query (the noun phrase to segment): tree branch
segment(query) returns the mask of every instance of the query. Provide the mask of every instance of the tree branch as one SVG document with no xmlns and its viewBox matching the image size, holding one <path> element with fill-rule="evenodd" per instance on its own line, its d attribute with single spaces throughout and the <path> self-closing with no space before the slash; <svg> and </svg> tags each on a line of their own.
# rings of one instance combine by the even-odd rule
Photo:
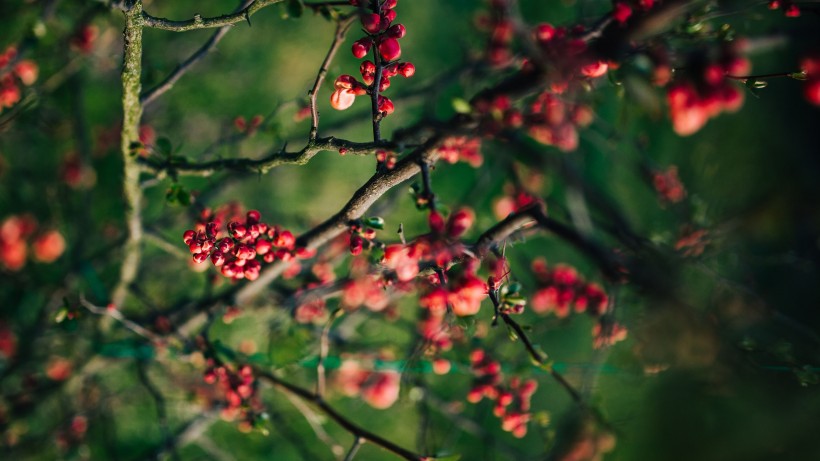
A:
<svg viewBox="0 0 820 461">
<path fill-rule="evenodd" d="M 144 11 L 142 14 L 145 26 L 160 29 L 177 32 L 182 32 L 191 30 L 229 26 L 239 22 L 247 21 L 250 26 L 250 17 L 258 11 L 267 6 L 283 2 L 285 0 L 255 0 L 247 7 L 235 13 L 215 17 L 203 18 L 199 15 L 195 15 L 192 19 L 177 21 L 152 16 Z"/>
<path fill-rule="evenodd" d="M 141 217 L 142 193 L 139 182 L 140 168 L 132 149 L 132 144 L 139 142 L 139 127 L 143 109 L 139 97 L 141 88 L 142 32 L 142 1 L 138 0 L 125 12 L 124 53 L 122 75 L 122 89 L 123 119 L 121 135 L 121 153 L 124 164 L 124 180 L 125 214 L 128 230 L 128 239 L 124 246 L 124 252 L 119 281 L 113 291 L 111 299 L 116 306 L 121 307 L 127 295 L 128 287 L 136 278 L 141 258 L 141 243 L 143 231 Z"/>
</svg>

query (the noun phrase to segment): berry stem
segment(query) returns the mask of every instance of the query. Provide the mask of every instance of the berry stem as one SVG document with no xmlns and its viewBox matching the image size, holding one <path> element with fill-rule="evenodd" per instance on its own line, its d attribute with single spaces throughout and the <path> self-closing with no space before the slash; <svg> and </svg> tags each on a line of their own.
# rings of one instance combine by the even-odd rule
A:
<svg viewBox="0 0 820 461">
<path fill-rule="evenodd" d="M 383 73 L 383 67 L 378 45 L 374 44 L 372 50 L 374 58 L 374 62 L 376 69 L 373 83 L 370 88 L 371 100 L 372 122 L 374 143 L 381 142 L 380 124 L 382 117 L 378 103 L 380 85 Z M 374 14 L 380 15 L 381 7 L 379 0 L 371 0 L 371 8 Z"/>
</svg>

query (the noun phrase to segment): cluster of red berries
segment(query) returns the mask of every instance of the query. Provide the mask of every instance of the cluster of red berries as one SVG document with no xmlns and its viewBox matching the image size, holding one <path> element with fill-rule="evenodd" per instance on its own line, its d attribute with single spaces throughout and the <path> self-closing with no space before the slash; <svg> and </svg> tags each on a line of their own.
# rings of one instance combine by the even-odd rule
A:
<svg viewBox="0 0 820 461">
<path fill-rule="evenodd" d="M 383 229 L 384 221 L 380 218 L 368 218 L 367 220 L 354 222 L 350 224 L 349 229 L 350 238 L 349 239 L 349 251 L 353 256 L 357 256 L 361 254 L 365 246 L 370 247 L 374 244 L 374 240 L 376 236 L 376 229 Z"/>
<path fill-rule="evenodd" d="M 441 159 L 449 163 L 453 164 L 459 161 L 463 161 L 476 168 L 481 166 L 483 162 L 483 157 L 480 150 L 482 141 L 478 138 L 463 136 L 453 136 L 445 139 L 435 150 Z"/>
<path fill-rule="evenodd" d="M 510 49 L 514 36 L 514 30 L 513 25 L 507 14 L 508 0 L 491 0 L 489 15 L 485 16 L 480 16 L 477 20 L 479 27 L 489 32 L 489 41 L 486 53 L 486 58 L 490 65 L 497 68 L 505 67 L 511 64 L 512 60 L 512 53 Z"/>
<path fill-rule="evenodd" d="M 786 17 L 799 17 L 801 14 L 800 8 L 791 0 L 772 0 L 768 2 L 768 8 L 772 10 L 776 10 L 781 9 Z"/>
<path fill-rule="evenodd" d="M 674 131 L 681 136 L 691 135 L 704 126 L 708 120 L 724 111 L 735 112 L 743 105 L 744 94 L 727 76 L 737 77 L 746 75 L 750 70 L 749 60 L 738 55 L 740 45 L 733 43 L 724 46 L 715 60 L 704 54 L 693 55 L 685 66 L 682 77 L 678 79 L 668 88 L 667 97 Z"/>
<path fill-rule="evenodd" d="M 61 233 L 55 230 L 48 230 L 37 235 L 29 243 L 28 240 L 36 233 L 38 226 L 37 222 L 31 215 L 13 215 L 6 218 L 0 225 L 0 265 L 5 269 L 11 271 L 18 271 L 25 266 L 28 256 L 28 244 L 30 244 L 35 261 L 45 263 L 51 263 L 58 259 L 65 251 L 66 243 Z"/>
<path fill-rule="evenodd" d="M 597 349 L 605 347 L 610 347 L 615 344 L 626 339 L 628 334 L 627 328 L 617 323 L 614 323 L 607 325 L 600 321 L 594 324 L 592 331 L 593 341 L 593 347 Z"/>
<path fill-rule="evenodd" d="M 493 207 L 495 216 L 500 220 L 506 218 L 511 214 L 541 201 L 536 197 L 525 190 L 510 183 L 506 183 L 503 188 L 504 195 L 495 200 Z"/>
<path fill-rule="evenodd" d="M 632 17 L 636 10 L 639 12 L 646 12 L 655 6 L 655 0 L 620 0 L 615 2 L 613 7 L 612 18 L 620 24 L 624 24 Z"/>
<path fill-rule="evenodd" d="M 579 140 L 577 128 L 589 126 L 593 119 L 593 112 L 588 106 L 581 104 L 574 104 L 563 101 L 560 97 L 548 91 L 540 94 L 530 105 L 529 110 L 524 122 L 528 128 L 528 132 L 531 137 L 542 144 L 554 146 L 565 152 L 574 151 L 578 146 Z"/>
<path fill-rule="evenodd" d="M 531 304 L 533 311 L 540 314 L 553 313 L 560 318 L 568 317 L 572 309 L 576 313 L 587 313 L 594 317 L 599 317 L 607 311 L 608 297 L 601 287 L 597 284 L 585 281 L 574 268 L 566 265 L 556 265 L 549 268 L 544 258 L 536 258 L 532 263 L 532 269 L 539 287 L 532 297 Z"/>
<path fill-rule="evenodd" d="M 308 257 L 312 255 L 302 249 L 297 249 L 295 237 L 290 231 L 260 222 L 261 216 L 258 211 L 252 210 L 247 213 L 245 221 L 230 221 L 227 226 L 227 236 L 221 237 L 220 223 L 216 221 L 207 222 L 204 230 L 186 230 L 183 235 L 183 240 L 192 254 L 194 262 L 202 263 L 210 258 L 215 267 L 219 268 L 223 276 L 236 280 L 244 279 L 253 280 L 259 277 L 262 262 L 271 263 L 277 260 L 290 261 L 295 257 Z"/>
<path fill-rule="evenodd" d="M 475 376 L 472 388 L 467 395 L 467 400 L 472 403 L 479 403 L 484 397 L 495 401 L 494 415 L 502 420 L 502 429 L 513 434 L 517 439 L 525 436 L 527 432 L 527 424 L 531 418 L 531 398 L 537 389 L 537 382 L 533 380 L 527 380 L 523 381 L 516 377 L 511 378 L 508 388 L 503 385 L 503 376 L 500 363 L 491 359 L 489 355 L 482 349 L 476 349 L 471 354 L 470 358 L 472 370 Z"/>
<path fill-rule="evenodd" d="M 677 166 L 673 165 L 663 171 L 654 171 L 651 176 L 653 185 L 662 203 L 677 203 L 683 200 L 686 196 L 686 190 L 679 178 Z"/>
<path fill-rule="evenodd" d="M 207 359 L 208 366 L 203 375 L 204 381 L 208 384 L 217 385 L 224 399 L 225 406 L 220 412 L 224 420 L 232 421 L 241 418 L 241 428 L 248 430 L 252 428 L 256 414 L 253 410 L 260 407 L 257 397 L 257 387 L 252 368 L 248 365 L 241 366 L 235 371 L 223 365 L 217 365 L 213 359 Z"/>
<path fill-rule="evenodd" d="M 336 374 L 334 382 L 343 394 L 350 397 L 360 397 L 368 404 L 377 409 L 386 409 L 390 407 L 398 400 L 400 388 L 401 376 L 398 372 L 393 370 L 377 371 L 371 371 L 362 367 L 361 362 L 369 359 L 362 357 L 352 359 L 344 359 Z"/>
<path fill-rule="evenodd" d="M 804 95 L 809 102 L 820 107 L 820 56 L 811 56 L 803 59 L 801 63 L 801 69 L 806 75 L 806 80 L 804 84 Z"/>
<path fill-rule="evenodd" d="M 412 77 L 415 73 L 415 66 L 408 62 L 397 62 L 401 55 L 401 48 L 398 40 L 405 36 L 406 28 L 401 24 L 392 24 L 396 17 L 395 8 L 398 0 L 386 0 L 382 3 L 376 0 L 372 2 L 372 13 L 362 13 L 360 17 L 366 36 L 354 42 L 351 53 L 358 59 L 364 58 L 375 45 L 375 63 L 366 59 L 360 66 L 361 82 L 351 75 L 340 75 L 335 82 L 335 90 L 331 96 L 331 106 L 338 110 L 345 110 L 353 104 L 356 96 L 384 92 L 390 85 L 390 78 L 400 75 L 406 78 Z M 393 102 L 388 98 L 379 95 L 377 99 L 378 111 L 384 116 L 391 114 L 395 108 Z M 379 66 L 381 70 L 380 82 L 375 82 Z M 350 0 L 351 5 L 358 6 L 361 0 Z"/>
<path fill-rule="evenodd" d="M 696 257 L 702 255 L 709 243 L 709 234 L 706 229 L 696 228 L 690 225 L 686 225 L 680 230 L 678 238 L 674 246 L 675 250 L 681 252 L 684 257 Z"/>
<path fill-rule="evenodd" d="M 249 135 L 253 135 L 262 123 L 263 119 L 262 115 L 257 114 L 252 117 L 248 122 L 244 116 L 237 116 L 234 120 L 234 126 L 236 130 L 240 133 L 246 133 Z"/>
<path fill-rule="evenodd" d="M 21 90 L 19 84 L 20 82 L 25 86 L 31 86 L 36 82 L 39 70 L 37 64 L 30 60 L 19 60 L 11 67 L 10 71 L 0 75 L 0 111 L 4 108 L 11 108 L 21 100 Z M 17 58 L 17 51 L 15 47 L 8 47 L 4 53 L 0 54 L 0 72 L 8 66 Z"/>
<path fill-rule="evenodd" d="M 610 64 L 600 59 L 590 52 L 588 44 L 582 37 L 586 32 L 586 28 L 582 25 L 577 25 L 569 29 L 562 26 L 556 27 L 548 23 L 543 23 L 536 26 L 533 32 L 543 57 L 549 62 L 556 65 L 555 71 L 556 75 L 550 87 L 552 92 L 560 94 L 566 92 L 573 83 L 596 78 L 603 76 L 609 70 Z M 523 70 L 531 69 L 534 64 L 525 61 Z"/>
<path fill-rule="evenodd" d="M 428 310 L 433 317 L 443 321 L 448 305 L 457 316 L 467 316 L 477 314 L 480 309 L 481 302 L 487 297 L 488 287 L 486 283 L 475 274 L 475 269 L 471 267 L 452 279 L 447 278 L 442 282 L 439 277 L 431 277 L 431 288 L 419 298 L 420 305 Z"/>
</svg>

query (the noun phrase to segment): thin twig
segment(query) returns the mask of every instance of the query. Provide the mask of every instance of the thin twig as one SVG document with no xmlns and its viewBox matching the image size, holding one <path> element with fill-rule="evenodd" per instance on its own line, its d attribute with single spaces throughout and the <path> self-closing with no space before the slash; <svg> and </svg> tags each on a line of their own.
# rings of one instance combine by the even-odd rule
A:
<svg viewBox="0 0 820 461">
<path fill-rule="evenodd" d="M 318 93 L 327 75 L 329 66 L 343 42 L 347 32 L 357 17 L 353 15 L 349 17 L 340 19 L 337 24 L 334 39 L 328 52 L 321 66 L 314 84 L 312 88 L 309 92 L 311 116 L 312 122 L 309 137 L 309 141 L 315 141 L 318 135 L 318 129 L 319 115 L 316 101 Z"/>
<path fill-rule="evenodd" d="M 205 44 L 184 61 L 177 66 L 165 79 L 153 88 L 145 92 L 139 97 L 144 107 L 150 104 L 157 98 L 172 88 L 175 83 L 195 64 L 201 60 L 218 44 L 231 28 L 231 26 L 223 26 L 214 33 Z M 244 11 L 254 0 L 245 0 L 236 12 Z"/>
<path fill-rule="evenodd" d="M 101 307 L 97 306 L 90 302 L 82 295 L 80 295 L 80 304 L 90 312 L 97 315 L 110 317 L 120 323 L 126 328 L 136 334 L 154 343 L 162 343 L 164 338 L 143 327 L 139 324 L 127 318 L 116 308 Z"/>
<path fill-rule="evenodd" d="M 162 394 L 153 383 L 147 373 L 146 364 L 139 360 L 137 364 L 137 369 L 139 380 L 149 393 L 154 401 L 160 430 L 164 440 L 164 450 L 170 453 L 173 460 L 179 461 L 180 459 L 176 444 L 176 438 L 172 436 L 169 428 L 165 403 L 165 400 Z"/>
<path fill-rule="evenodd" d="M 356 437 L 372 443 L 389 451 L 404 459 L 411 461 L 424 461 L 429 458 L 403 448 L 390 441 L 367 430 L 359 426 L 339 413 L 329 405 L 316 394 L 305 389 L 285 381 L 270 373 L 258 369 L 255 374 L 261 379 L 269 382 L 280 390 L 294 395 L 313 404 L 329 417 L 335 421 L 343 428 Z"/>
<path fill-rule="evenodd" d="M 344 461 L 353 461 L 358 451 L 361 446 L 365 441 L 362 437 L 356 437 L 350 449 L 344 459 Z"/>
</svg>

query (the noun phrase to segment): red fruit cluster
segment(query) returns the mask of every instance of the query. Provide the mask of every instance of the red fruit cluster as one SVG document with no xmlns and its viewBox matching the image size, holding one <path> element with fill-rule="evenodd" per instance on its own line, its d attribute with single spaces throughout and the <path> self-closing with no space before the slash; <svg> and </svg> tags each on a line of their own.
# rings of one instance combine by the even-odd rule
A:
<svg viewBox="0 0 820 461">
<path fill-rule="evenodd" d="M 585 26 L 577 25 L 570 29 L 563 27 L 556 27 L 548 23 L 543 23 L 536 26 L 533 32 L 536 41 L 540 46 L 540 50 L 544 58 L 550 62 L 555 63 L 555 77 L 551 86 L 551 90 L 556 93 L 564 93 L 574 83 L 579 81 L 597 78 L 603 76 L 608 70 L 611 64 L 600 59 L 590 52 L 587 42 L 582 37 L 586 32 Z M 524 71 L 533 67 L 531 63 L 525 63 Z"/>
<path fill-rule="evenodd" d="M 737 45 L 728 45 L 722 49 L 717 59 L 710 59 L 704 55 L 693 56 L 684 67 L 683 77 L 677 80 L 668 88 L 667 97 L 674 131 L 681 136 L 687 136 L 696 132 L 705 125 L 708 120 L 724 111 L 735 112 L 743 105 L 744 93 L 727 76 L 737 77 L 746 75 L 750 70 L 749 60 L 738 55 Z"/>
<path fill-rule="evenodd" d="M 628 333 L 626 328 L 618 323 L 614 323 L 609 325 L 605 325 L 601 322 L 597 322 L 593 327 L 592 333 L 593 339 L 593 347 L 597 349 L 605 347 L 609 347 L 627 338 Z"/>
<path fill-rule="evenodd" d="M 242 116 L 237 116 L 234 120 L 234 126 L 238 132 L 242 133 L 246 133 L 250 135 L 254 134 L 259 127 L 263 121 L 263 116 L 258 114 L 253 116 L 249 122 Z"/>
<path fill-rule="evenodd" d="M 497 68 L 506 67 L 512 63 L 512 56 L 511 47 L 514 36 L 514 30 L 513 25 L 508 16 L 507 12 L 508 2 L 505 0 L 491 0 L 490 5 L 489 16 L 479 18 L 479 25 L 483 28 L 489 31 L 490 35 L 486 53 L 486 58 L 490 65 Z"/>
<path fill-rule="evenodd" d="M 365 274 L 354 278 L 346 283 L 343 288 L 342 297 L 342 304 L 348 308 L 354 309 L 363 306 L 372 311 L 377 312 L 382 311 L 389 306 L 390 300 L 382 279 L 379 275 L 371 275 Z"/>
<path fill-rule="evenodd" d="M 30 60 L 20 60 L 15 63 L 10 71 L 0 76 L 0 112 L 4 108 L 10 108 L 19 102 L 21 98 L 21 90 L 19 84 L 21 83 L 25 86 L 30 86 L 36 82 L 39 70 L 37 64 Z M 4 69 L 12 63 L 17 57 L 17 51 L 15 47 L 8 47 L 4 53 L 0 55 L 0 69 Z"/>
<path fill-rule="evenodd" d="M 774 10 L 781 9 L 786 17 L 799 17 L 801 14 L 800 8 L 791 0 L 771 0 L 768 4 L 768 9 Z"/>
<path fill-rule="evenodd" d="M 533 380 L 522 381 L 516 377 L 512 378 L 508 386 L 503 386 L 503 376 L 500 363 L 491 359 L 484 350 L 475 349 L 470 356 L 472 370 L 475 376 L 472 387 L 467 396 L 467 400 L 472 403 L 479 403 L 484 397 L 495 401 L 494 414 L 502 420 L 502 429 L 513 434 L 516 438 L 523 438 L 527 432 L 527 424 L 531 418 L 531 398 L 537 388 L 537 382 Z"/>
<path fill-rule="evenodd" d="M 704 229 L 699 229 L 688 226 L 684 226 L 680 232 L 679 237 L 674 246 L 675 250 L 681 252 L 686 257 L 693 257 L 700 256 L 704 251 L 709 242 L 708 237 L 708 231 Z"/>
<path fill-rule="evenodd" d="M 353 256 L 357 256 L 361 254 L 365 247 L 371 248 L 374 244 L 374 240 L 376 237 L 376 228 L 370 226 L 366 223 L 360 221 L 352 223 L 349 227 L 349 251 Z"/>
<path fill-rule="evenodd" d="M 79 28 L 71 38 L 70 41 L 70 46 L 77 51 L 84 54 L 89 54 L 93 49 L 94 44 L 99 34 L 98 28 L 95 25 L 87 24 Z"/>
<path fill-rule="evenodd" d="M 574 268 L 564 265 L 556 265 L 550 268 L 543 258 L 537 258 L 532 263 L 532 269 L 539 287 L 531 299 L 532 311 L 541 314 L 553 313 L 560 318 L 566 318 L 572 310 L 577 313 L 587 313 L 594 317 L 599 317 L 607 311 L 608 296 L 599 285 L 585 281 Z"/>
<path fill-rule="evenodd" d="M 528 132 L 531 137 L 542 144 L 555 146 L 561 150 L 567 152 L 575 150 L 578 146 L 579 139 L 577 128 L 588 126 L 592 121 L 594 115 L 588 106 L 580 104 L 574 104 L 566 102 L 556 95 L 549 92 L 544 92 L 538 96 L 530 106 L 529 111 L 525 118 L 525 124 L 528 128 Z"/>
<path fill-rule="evenodd" d="M 363 368 L 360 364 L 361 359 L 346 359 L 342 363 L 335 377 L 335 383 L 344 395 L 351 397 L 360 397 L 368 404 L 377 409 L 386 409 L 390 407 L 398 400 L 400 388 L 401 376 L 398 372 L 392 370 L 382 371 L 371 371 Z"/>
<path fill-rule="evenodd" d="M 441 159 L 449 163 L 453 164 L 459 161 L 465 162 L 476 168 L 481 166 L 483 162 L 483 157 L 480 151 L 482 141 L 478 138 L 472 138 L 464 136 L 454 136 L 446 138 L 436 150 Z"/>
<path fill-rule="evenodd" d="M 614 3 L 612 14 L 613 19 L 620 24 L 624 24 L 637 13 L 643 13 L 655 6 L 655 0 L 619 0 Z"/>
<path fill-rule="evenodd" d="M 183 235 L 183 241 L 189 248 L 195 263 L 204 263 L 209 257 L 215 267 L 220 268 L 222 275 L 235 280 L 245 279 L 254 280 L 259 276 L 262 262 L 271 263 L 277 260 L 290 261 L 297 257 L 306 257 L 305 252 L 296 250 L 294 235 L 289 231 L 259 221 L 261 217 L 259 211 L 252 210 L 247 213 L 245 221 L 230 221 L 227 227 L 227 235 L 221 230 L 220 221 L 212 221 L 207 223 L 204 230 L 186 230 Z"/>
<path fill-rule="evenodd" d="M 475 101 L 473 105 L 476 112 L 482 115 L 480 130 L 486 138 L 499 134 L 503 129 L 508 128 L 514 129 L 522 126 L 525 121 L 521 111 L 513 107 L 509 97 L 505 95 L 498 95 L 490 101 L 479 99 Z"/>
<path fill-rule="evenodd" d="M 261 407 L 257 397 L 257 386 L 252 367 L 248 365 L 241 366 L 235 371 L 226 366 L 216 364 L 213 359 L 208 359 L 208 366 L 203 375 L 204 381 L 208 384 L 217 385 L 224 401 L 225 407 L 220 411 L 223 419 L 230 421 L 241 419 L 241 428 L 250 430 L 255 420 L 255 415 L 252 409 Z"/>
<path fill-rule="evenodd" d="M 415 66 L 410 62 L 397 63 L 401 55 L 401 48 L 398 40 L 406 36 L 406 28 L 401 24 L 393 24 L 396 17 L 395 8 L 398 0 L 385 0 L 379 7 L 379 2 L 374 2 L 373 13 L 361 13 L 360 20 L 367 35 L 352 44 L 352 54 L 358 59 L 364 58 L 375 45 L 375 63 L 369 60 L 363 61 L 359 68 L 363 83 L 350 75 L 342 75 L 335 81 L 335 90 L 331 96 L 331 106 L 338 110 L 345 110 L 353 104 L 356 96 L 384 92 L 390 85 L 390 79 L 398 75 L 408 78 L 415 74 Z M 378 111 L 384 116 L 394 113 L 395 106 L 389 98 L 378 96 L 377 101 Z M 375 81 L 377 73 L 377 64 L 381 69 L 381 78 L 379 82 Z M 359 5 L 359 0 L 350 0 L 351 5 Z"/>
<path fill-rule="evenodd" d="M 482 300 L 487 298 L 488 285 L 472 271 L 467 271 L 446 284 L 436 283 L 424 294 L 420 297 L 419 302 L 421 306 L 429 311 L 431 317 L 443 321 L 449 305 L 453 313 L 459 316 L 470 316 L 478 313 Z"/>
<path fill-rule="evenodd" d="M 660 200 L 665 203 L 677 203 L 683 200 L 686 196 L 686 190 L 678 176 L 677 166 L 673 165 L 663 171 L 654 171 L 652 174 L 652 182 Z"/>
<path fill-rule="evenodd" d="M 52 263 L 62 255 L 66 247 L 66 243 L 61 233 L 55 230 L 47 230 L 34 236 L 38 226 L 36 220 L 30 215 L 13 215 L 6 218 L 0 225 L 0 265 L 5 269 L 11 271 L 18 271 L 25 266 L 28 256 L 28 245 L 30 244 L 34 259 L 39 262 L 46 263 Z"/>
<path fill-rule="evenodd" d="M 804 95 L 809 102 L 820 107 L 820 56 L 813 56 L 802 59 L 801 68 L 806 75 L 806 80 L 804 84 Z"/>
<path fill-rule="evenodd" d="M 500 220 L 506 218 L 511 214 L 531 205 L 541 202 L 538 198 L 526 191 L 507 182 L 503 189 L 504 195 L 496 200 L 493 207 L 495 216 Z"/>
</svg>

